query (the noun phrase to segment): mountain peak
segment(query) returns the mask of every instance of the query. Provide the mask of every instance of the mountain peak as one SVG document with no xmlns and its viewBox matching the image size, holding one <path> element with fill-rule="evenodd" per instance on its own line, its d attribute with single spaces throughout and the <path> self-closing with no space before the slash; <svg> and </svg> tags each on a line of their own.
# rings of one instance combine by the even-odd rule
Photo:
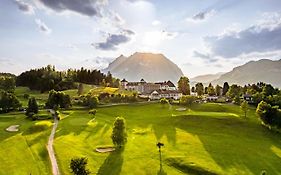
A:
<svg viewBox="0 0 281 175">
<path fill-rule="evenodd" d="M 125 78 L 129 81 L 138 81 L 143 78 L 144 79 L 151 82 L 161 81 L 165 81 L 170 80 L 176 83 L 183 74 L 179 67 L 163 55 L 164 54 L 158 53 L 135 52 L 134 54 L 129 57 L 122 58 L 118 57 L 119 59 L 114 60 L 109 66 L 106 70 L 111 72 L 114 76 L 122 79 Z"/>
</svg>

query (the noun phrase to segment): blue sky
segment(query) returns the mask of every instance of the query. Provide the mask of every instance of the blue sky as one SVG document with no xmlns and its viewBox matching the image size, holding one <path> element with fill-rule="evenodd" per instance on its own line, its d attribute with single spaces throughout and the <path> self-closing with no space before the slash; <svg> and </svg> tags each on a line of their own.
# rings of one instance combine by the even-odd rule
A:
<svg viewBox="0 0 281 175">
<path fill-rule="evenodd" d="M 265 58 L 275 60 L 281 58 L 281 0 L 178 0 L 172 1 L 166 0 L 57 0 L 0 0 L 0 72 L 11 72 L 17 74 L 27 69 L 39 67 L 49 64 L 55 65 L 58 69 L 63 70 L 70 67 L 77 68 L 82 67 L 104 69 L 110 61 L 122 54 L 128 57 L 135 52 L 146 52 L 161 53 L 177 64 L 188 77 L 204 74 L 229 71 L 234 67 L 245 63 L 251 60 L 256 60 Z"/>
</svg>

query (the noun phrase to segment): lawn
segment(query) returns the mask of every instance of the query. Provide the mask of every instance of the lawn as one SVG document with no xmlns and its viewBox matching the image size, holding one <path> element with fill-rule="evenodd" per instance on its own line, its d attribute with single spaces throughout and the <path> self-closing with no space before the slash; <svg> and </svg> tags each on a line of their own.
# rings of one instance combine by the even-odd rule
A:
<svg viewBox="0 0 281 175">
<path fill-rule="evenodd" d="M 47 151 L 46 146 L 47 140 L 49 136 L 52 123 L 51 121 L 32 121 L 26 118 L 25 114 L 18 112 L 13 112 L 6 114 L 1 114 L 0 117 L 0 174 L 7 175 L 25 175 L 30 174 L 35 175 L 40 174 L 44 175 L 44 174 L 48 175 L 51 173 L 50 169 L 50 165 Z M 18 132 L 7 132 L 5 129 L 11 125 L 20 125 Z"/>
<path fill-rule="evenodd" d="M 95 119 L 85 110 L 73 110 L 63 111 L 62 115 L 62 119 L 59 124 L 54 144 L 59 164 L 62 174 L 70 174 L 69 163 L 71 158 L 76 157 L 84 156 L 88 158 L 88 167 L 93 174 L 115 175 L 118 174 L 155 174 L 159 173 L 159 154 L 156 145 L 157 141 L 162 141 L 165 145 L 162 149 L 163 169 L 162 174 L 259 174 L 262 170 L 266 170 L 268 174 L 281 174 L 281 168 L 280 164 L 281 158 L 281 135 L 269 131 L 261 126 L 255 115 L 255 110 L 251 108 L 248 114 L 248 118 L 244 118 L 240 110 L 239 106 L 224 104 L 200 104 L 194 105 L 186 111 L 179 112 L 175 110 L 179 106 L 163 106 L 159 104 L 134 104 L 99 108 Z M 99 153 L 95 152 L 96 147 L 112 144 L 110 137 L 113 122 L 116 116 L 123 116 L 127 123 L 128 141 L 123 151 L 108 153 Z"/>
</svg>

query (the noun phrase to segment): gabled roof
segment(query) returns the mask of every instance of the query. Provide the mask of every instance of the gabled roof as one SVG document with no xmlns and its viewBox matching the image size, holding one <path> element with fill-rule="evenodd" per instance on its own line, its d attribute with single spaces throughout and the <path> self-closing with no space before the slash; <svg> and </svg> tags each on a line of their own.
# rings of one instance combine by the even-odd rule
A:
<svg viewBox="0 0 281 175">
<path fill-rule="evenodd" d="M 160 84 L 161 86 L 165 86 L 166 85 L 170 87 L 175 87 L 174 83 L 173 83 L 169 80 L 167 81 L 154 83 L 156 84 Z"/>
<path fill-rule="evenodd" d="M 125 78 L 120 82 L 128 82 Z"/>
</svg>

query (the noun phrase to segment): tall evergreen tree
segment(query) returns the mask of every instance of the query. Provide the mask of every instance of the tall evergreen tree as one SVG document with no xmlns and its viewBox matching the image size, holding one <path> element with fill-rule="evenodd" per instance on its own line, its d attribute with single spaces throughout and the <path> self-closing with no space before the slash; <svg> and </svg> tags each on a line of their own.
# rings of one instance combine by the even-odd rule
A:
<svg viewBox="0 0 281 175">
<path fill-rule="evenodd" d="M 225 96 L 229 89 L 229 87 L 228 82 L 225 82 L 223 86 L 222 95 Z"/>
<path fill-rule="evenodd" d="M 36 99 L 33 97 L 31 97 L 30 99 L 29 97 L 28 106 L 26 110 L 26 114 L 28 115 L 29 113 L 33 113 L 37 114 L 38 112 L 38 105 Z"/>
<path fill-rule="evenodd" d="M 113 127 L 112 134 L 111 136 L 113 144 L 117 146 L 121 147 L 126 143 L 127 139 L 126 127 L 125 120 L 123 117 L 117 117 L 115 120 Z"/>
</svg>

